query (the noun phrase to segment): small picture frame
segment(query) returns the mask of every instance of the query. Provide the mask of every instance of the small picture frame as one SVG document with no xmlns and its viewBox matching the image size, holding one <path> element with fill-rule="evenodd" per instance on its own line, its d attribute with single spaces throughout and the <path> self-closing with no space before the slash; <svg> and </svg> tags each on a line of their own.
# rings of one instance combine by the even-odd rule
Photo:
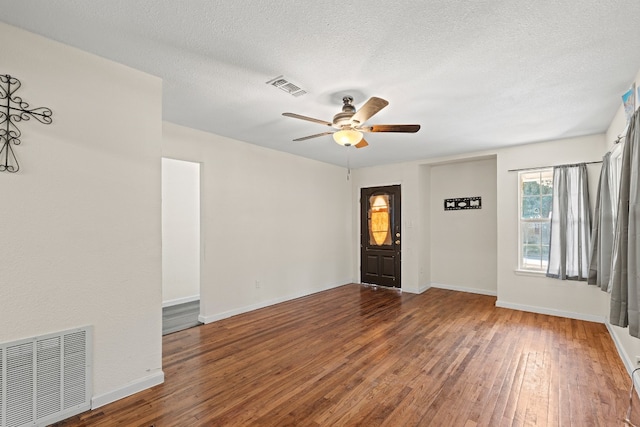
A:
<svg viewBox="0 0 640 427">
<path fill-rule="evenodd" d="M 629 124 L 634 113 L 636 108 L 636 86 L 635 81 L 630 88 L 622 96 L 622 98 L 627 125 Z"/>
</svg>

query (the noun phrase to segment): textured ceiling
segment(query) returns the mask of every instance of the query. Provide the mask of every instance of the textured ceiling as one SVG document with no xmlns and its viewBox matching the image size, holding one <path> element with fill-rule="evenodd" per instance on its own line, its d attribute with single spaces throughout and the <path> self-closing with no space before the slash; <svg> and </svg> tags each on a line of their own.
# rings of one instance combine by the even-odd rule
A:
<svg viewBox="0 0 640 427">
<path fill-rule="evenodd" d="M 604 132 L 621 103 L 621 97 L 640 68 L 640 2 L 636 0 L 533 1 L 529 0 L 312 1 L 106 0 L 3 0 L 0 4 L 0 20 L 163 78 L 163 117 L 167 121 L 342 166 L 362 167 L 502 147 L 510 145 Z M 325 131 L 324 126 L 281 116 L 282 112 L 292 112 L 329 121 L 340 109 L 342 95 L 353 95 L 357 107 L 372 96 L 388 99 L 389 105 L 366 123 L 421 123 L 422 129 L 416 134 L 368 133 L 369 147 L 359 149 L 337 146 L 329 135 L 297 143 L 292 139 Z M 264 83 L 280 75 L 306 90 L 307 94 L 297 98 Z"/>
</svg>

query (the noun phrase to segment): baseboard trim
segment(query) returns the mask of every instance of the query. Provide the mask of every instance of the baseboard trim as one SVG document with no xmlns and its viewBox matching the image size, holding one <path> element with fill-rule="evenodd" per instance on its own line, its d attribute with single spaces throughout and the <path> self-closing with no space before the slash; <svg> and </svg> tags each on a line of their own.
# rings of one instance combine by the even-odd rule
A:
<svg viewBox="0 0 640 427">
<path fill-rule="evenodd" d="M 498 300 L 495 305 L 497 307 L 529 312 L 573 319 L 601 323 L 605 323 L 606 319 L 601 316 L 557 310 L 543 307 L 519 304 Z"/>
<path fill-rule="evenodd" d="M 473 288 L 458 286 L 444 284 L 432 282 L 425 290 L 431 287 L 448 290 L 463 292 L 478 294 L 492 296 L 497 296 L 497 291 L 475 288 Z"/>
<path fill-rule="evenodd" d="M 91 402 L 91 408 L 92 410 L 126 397 L 163 383 L 164 381 L 164 371 L 159 370 L 148 376 L 130 383 L 125 386 L 109 392 L 96 396 L 92 397 Z"/>
<path fill-rule="evenodd" d="M 418 294 L 422 294 L 423 293 L 429 289 L 431 288 L 431 286 L 430 284 L 426 284 L 426 285 L 419 286 L 418 290 Z"/>
<path fill-rule="evenodd" d="M 206 324 L 255 310 L 291 300 L 338 287 L 352 282 L 349 280 L 339 284 L 328 285 L 318 289 L 309 290 L 305 290 L 285 296 L 271 299 L 263 301 L 253 304 L 226 311 L 212 315 L 207 316 L 199 315 L 198 318 L 199 321 Z"/>
<path fill-rule="evenodd" d="M 200 299 L 200 295 L 194 295 L 192 296 L 179 298 L 171 300 L 164 301 L 162 304 L 163 308 L 167 307 L 186 303 L 190 302 L 197 301 Z"/>
<path fill-rule="evenodd" d="M 606 320 L 605 324 L 618 352 L 619 356 L 623 362 L 630 376 L 635 368 L 635 364 L 624 350 L 624 348 L 622 344 L 619 340 L 617 335 L 611 326 L 613 326 Z M 640 393 L 640 390 L 637 391 Z"/>
<path fill-rule="evenodd" d="M 605 323 L 605 324 L 618 352 L 620 358 L 625 366 L 632 382 L 639 376 L 637 374 L 635 379 L 633 376 L 633 372 L 636 368 L 636 364 L 634 362 L 624 350 L 623 346 L 608 320 Z M 640 399 L 640 388 L 638 387 L 636 381 L 636 387 L 634 387 L 637 395 Z"/>
</svg>

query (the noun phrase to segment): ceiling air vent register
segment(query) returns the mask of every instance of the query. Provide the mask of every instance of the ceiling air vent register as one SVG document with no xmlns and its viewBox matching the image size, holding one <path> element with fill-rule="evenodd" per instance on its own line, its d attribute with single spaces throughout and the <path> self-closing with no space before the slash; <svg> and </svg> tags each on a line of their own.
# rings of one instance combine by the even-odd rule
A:
<svg viewBox="0 0 640 427">
<path fill-rule="evenodd" d="M 306 91 L 302 89 L 298 86 L 292 83 L 286 79 L 281 75 L 267 82 L 266 83 L 275 87 L 293 96 L 298 97 L 303 95 L 307 93 Z"/>
</svg>

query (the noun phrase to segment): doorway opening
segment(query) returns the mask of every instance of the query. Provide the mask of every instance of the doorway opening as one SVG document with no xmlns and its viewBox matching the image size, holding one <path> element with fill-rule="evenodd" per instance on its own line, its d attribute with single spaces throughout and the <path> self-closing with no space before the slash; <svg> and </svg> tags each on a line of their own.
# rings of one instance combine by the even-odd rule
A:
<svg viewBox="0 0 640 427">
<path fill-rule="evenodd" d="M 162 158 L 162 289 L 163 311 L 163 335 L 199 325 L 198 317 L 200 312 L 200 163 L 166 158 Z"/>
</svg>

